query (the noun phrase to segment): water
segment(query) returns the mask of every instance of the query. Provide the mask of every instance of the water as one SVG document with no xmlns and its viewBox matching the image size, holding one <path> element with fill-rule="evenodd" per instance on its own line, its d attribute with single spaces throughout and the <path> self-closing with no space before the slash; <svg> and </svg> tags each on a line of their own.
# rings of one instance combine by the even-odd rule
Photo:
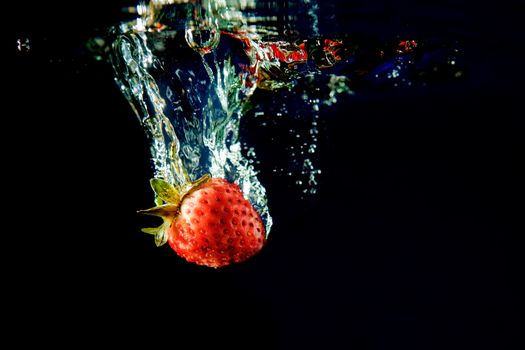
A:
<svg viewBox="0 0 525 350">
<path fill-rule="evenodd" d="M 265 81 L 284 85 L 277 89 L 258 86 L 250 96 L 242 97 L 239 136 L 241 155 L 248 160 L 265 188 L 273 223 L 268 246 L 251 262 L 219 271 L 182 263 L 169 248 L 157 250 L 150 237 L 139 232 L 142 223 L 135 210 L 149 206 L 154 197 L 146 185 L 151 175 L 139 124 L 114 84 L 111 68 L 104 60 L 96 61 L 83 48 L 87 39 L 120 22 L 118 1 L 79 3 L 69 10 L 56 2 L 18 2 L 21 11 L 6 11 L 19 23 L 5 49 L 16 57 L 16 66 L 7 65 L 7 103 L 16 113 L 4 117 L 5 184 L 25 183 L 6 199 L 8 208 L 4 239 L 7 297 L 15 305 L 6 334 L 16 334 L 16 342 L 27 338 L 28 314 L 39 337 L 56 345 L 64 331 L 95 343 L 143 339 L 156 342 L 195 341 L 194 332 L 210 334 L 210 346 L 233 345 L 232 328 L 240 345 L 256 340 L 268 349 L 307 347 L 338 348 L 342 344 L 361 349 L 471 348 L 511 348 L 518 338 L 517 294 L 518 252 L 515 230 L 519 210 L 514 198 L 525 174 L 517 165 L 523 163 L 522 92 L 519 8 L 492 4 L 475 24 L 470 16 L 457 16 L 458 11 L 469 15 L 485 6 L 458 1 L 378 1 L 320 2 L 316 10 L 302 1 L 277 11 L 258 9 L 260 18 L 272 13 L 281 15 L 260 34 L 260 42 L 314 43 L 315 38 L 342 40 L 348 48 L 359 43 L 360 50 L 331 67 L 319 68 L 312 61 L 279 67 L 290 69 Z M 204 58 L 213 71 L 213 53 L 220 66 L 223 53 L 230 52 L 237 74 L 244 72 L 238 63 L 250 62 L 240 40 L 221 33 L 217 47 Z M 187 45 L 183 26 L 177 39 L 183 54 L 197 59 L 184 64 L 208 79 L 200 55 Z M 167 331 L 159 338 L 158 324 L 150 321 L 171 315 Z M 413 52 L 396 53 L 401 41 L 417 41 Z M 159 56 L 152 45 L 156 33 L 145 30 L 149 50 Z M 98 319 L 97 327 L 77 327 L 90 317 Z M 38 201 L 26 228 L 28 202 Z M 48 330 L 48 315 L 59 313 L 58 323 Z M 393 69 L 392 62 L 406 62 L 406 69 Z M 167 107 L 169 102 L 160 83 L 156 83 Z M 399 4 L 402 8 L 381 11 L 388 4 Z M 298 21 L 284 14 L 303 12 Z M 174 128 L 182 149 L 184 135 Z M 315 33 L 311 11 L 319 18 Z M 107 52 L 100 39 L 97 52 Z M 409 30 L 393 21 L 410 23 Z M 193 106 L 182 107 L 190 117 Z M 149 67 L 148 72 L 153 77 L 160 73 Z M 164 114 L 170 119 L 174 113 L 165 108 Z M 457 27 L 470 35 L 457 35 Z M 316 183 L 308 184 L 312 172 Z"/>
<path fill-rule="evenodd" d="M 441 40 L 392 37 L 380 40 L 362 34 L 334 33 L 330 36 L 324 36 L 319 27 L 319 13 L 321 4 L 315 1 L 197 1 L 153 0 L 139 5 L 131 10 L 137 13 L 137 19 L 113 27 L 111 58 L 119 87 L 130 103 L 150 140 L 154 177 L 161 178 L 182 187 L 206 174 L 236 183 L 261 215 L 269 233 L 272 224 L 266 190 L 257 177 L 257 157 L 254 148 L 243 141 L 240 131 L 241 118 L 247 117 L 260 119 L 260 127 L 284 119 L 297 121 L 290 128 L 287 140 L 283 145 L 286 161 L 273 167 L 273 173 L 287 174 L 304 196 L 317 194 L 318 177 L 323 171 L 317 166 L 320 109 L 330 108 L 339 100 L 361 92 L 425 86 L 437 78 L 457 79 L 462 77 L 460 46 L 455 43 Z"/>
<path fill-rule="evenodd" d="M 260 214 L 266 226 L 266 233 L 270 231 L 272 220 L 268 210 L 265 190 L 256 177 L 256 171 L 242 152 L 239 134 L 239 127 L 243 104 L 255 87 L 252 75 L 243 75 L 234 61 L 237 57 L 232 48 L 217 48 L 220 36 L 215 18 L 195 18 L 199 22 L 190 21 L 161 29 L 156 21 L 151 22 L 150 17 L 167 15 L 169 21 L 175 21 L 181 12 L 186 15 L 190 9 L 189 4 L 161 7 L 153 3 L 149 6 L 139 5 L 139 12 L 143 15 L 134 23 L 123 24 L 117 31 L 112 58 L 120 88 L 130 102 L 151 141 L 151 153 L 156 177 L 165 179 L 182 187 L 206 174 L 236 183 Z"/>
</svg>

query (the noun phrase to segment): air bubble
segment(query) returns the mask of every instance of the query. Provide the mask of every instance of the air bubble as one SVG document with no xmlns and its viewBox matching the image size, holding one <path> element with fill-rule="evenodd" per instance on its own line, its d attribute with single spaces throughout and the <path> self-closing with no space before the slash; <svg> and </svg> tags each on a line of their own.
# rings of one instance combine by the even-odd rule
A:
<svg viewBox="0 0 525 350">
<path fill-rule="evenodd" d="M 220 39 L 220 31 L 216 24 L 206 23 L 198 25 L 190 23 L 185 31 L 185 37 L 186 41 L 190 47 L 201 54 L 207 54 L 209 53 L 218 46 Z"/>
</svg>

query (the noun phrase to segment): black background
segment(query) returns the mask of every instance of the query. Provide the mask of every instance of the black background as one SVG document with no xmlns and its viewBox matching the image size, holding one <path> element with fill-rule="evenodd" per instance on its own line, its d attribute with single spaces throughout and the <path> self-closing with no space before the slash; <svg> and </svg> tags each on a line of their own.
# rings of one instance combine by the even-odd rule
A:
<svg viewBox="0 0 525 350">
<path fill-rule="evenodd" d="M 110 65 L 93 60 L 85 48 L 85 41 L 126 17 L 120 11 L 127 1 L 93 2 L 8 5 L 8 42 L 3 49 L 12 60 L 3 69 L 8 81 L 3 107 L 2 138 L 4 200 L 2 251 L 3 296 L 2 314 L 18 344 L 121 346 L 144 341 L 150 348 L 161 342 L 180 347 L 187 341 L 198 345 L 280 348 L 416 349 L 473 348 L 514 349 L 522 326 L 518 311 L 518 248 L 516 219 L 521 216 L 518 179 L 523 179 L 522 161 L 523 127 L 520 96 L 522 89 L 518 2 L 499 2 L 491 6 L 448 1 L 418 2 L 413 1 L 333 2 L 321 5 L 321 11 L 339 13 L 334 22 L 321 24 L 321 29 L 446 36 L 462 40 L 466 79 L 436 84 L 425 89 L 352 97 L 322 114 L 318 164 L 322 171 L 317 195 L 301 199 L 301 191 L 288 176 L 271 172 L 273 157 L 279 153 L 279 143 L 268 145 L 247 120 L 246 130 L 260 158 L 260 179 L 267 188 L 274 225 L 267 247 L 257 257 L 243 264 L 216 270 L 187 264 L 167 247 L 158 248 L 138 229 L 147 222 L 136 215 L 135 210 L 151 206 L 151 194 L 147 181 L 151 175 L 147 142 L 135 116 L 116 86 Z M 20 53 L 16 48 L 16 39 L 29 37 L 31 50 Z"/>
</svg>

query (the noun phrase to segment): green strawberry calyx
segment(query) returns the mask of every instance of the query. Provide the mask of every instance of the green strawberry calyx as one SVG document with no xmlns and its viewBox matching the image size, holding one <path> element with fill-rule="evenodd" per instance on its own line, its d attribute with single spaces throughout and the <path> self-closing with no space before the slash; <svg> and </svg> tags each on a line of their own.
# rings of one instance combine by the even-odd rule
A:
<svg viewBox="0 0 525 350">
<path fill-rule="evenodd" d="M 208 175 L 201 176 L 201 178 L 182 187 L 174 185 L 162 179 L 157 178 L 153 178 L 150 180 L 150 184 L 157 197 L 157 206 L 147 209 L 137 211 L 141 214 L 160 217 L 163 219 L 163 223 L 159 226 L 154 228 L 142 228 L 142 232 L 154 235 L 155 239 L 155 243 L 158 247 L 164 245 L 168 239 L 168 231 L 174 218 L 178 216 L 180 212 L 180 207 L 182 202 L 187 195 L 193 192 L 212 178 Z"/>
</svg>

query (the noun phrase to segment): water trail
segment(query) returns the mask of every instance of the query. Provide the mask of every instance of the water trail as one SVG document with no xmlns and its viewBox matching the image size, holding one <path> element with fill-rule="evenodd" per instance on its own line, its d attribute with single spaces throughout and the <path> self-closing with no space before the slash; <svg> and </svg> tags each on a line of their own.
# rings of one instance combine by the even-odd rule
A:
<svg viewBox="0 0 525 350">
<path fill-rule="evenodd" d="M 233 61 L 239 59 L 233 44 L 218 48 L 220 33 L 217 27 L 217 20 L 205 15 L 196 23 L 195 18 L 184 24 L 184 28 L 152 30 L 147 22 L 148 17 L 141 17 L 134 23 L 122 24 L 116 31 L 113 46 L 112 62 L 116 72 L 116 80 L 125 96 L 129 100 L 150 140 L 151 154 L 155 177 L 162 178 L 181 187 L 185 186 L 205 174 L 228 180 L 237 184 L 262 217 L 268 234 L 272 223 L 267 204 L 266 191 L 258 180 L 253 165 L 243 156 L 239 136 L 239 129 L 243 103 L 254 90 L 253 76 L 248 72 L 241 72 Z M 205 2 L 208 14 L 213 3 Z M 142 5 L 141 11 L 146 14 L 148 10 Z"/>
</svg>

